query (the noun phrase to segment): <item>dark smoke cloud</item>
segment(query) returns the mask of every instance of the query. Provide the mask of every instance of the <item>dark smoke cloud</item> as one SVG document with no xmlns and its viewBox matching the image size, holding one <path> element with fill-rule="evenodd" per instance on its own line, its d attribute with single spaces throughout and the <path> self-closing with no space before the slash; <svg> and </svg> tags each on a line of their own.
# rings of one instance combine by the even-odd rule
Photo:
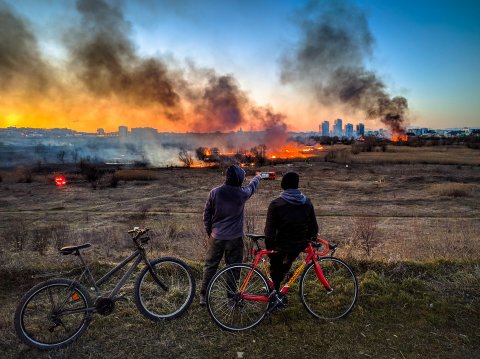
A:
<svg viewBox="0 0 480 359">
<path fill-rule="evenodd" d="M 134 46 L 130 38 L 131 27 L 129 22 L 125 19 L 119 7 L 115 6 L 104 0 L 79 0 L 76 5 L 81 17 L 81 25 L 65 38 L 70 51 L 73 70 L 88 89 L 96 95 L 105 97 L 112 96 L 117 96 L 133 104 L 141 105 L 148 104 L 159 104 L 166 109 L 165 114 L 171 119 L 175 119 L 178 114 L 175 109 L 179 104 L 180 98 L 175 89 L 175 80 L 171 75 L 167 66 L 160 58 L 140 58 L 137 54 Z"/>
<path fill-rule="evenodd" d="M 17 16 L 8 8 L 0 3 L 0 89 L 6 90 L 14 86 L 22 86 L 26 89 L 37 90 L 43 90 L 48 86 L 49 82 L 48 74 L 50 70 L 48 65 L 43 59 L 40 53 L 36 39 L 28 25 L 24 20 Z"/>
<path fill-rule="evenodd" d="M 246 94 L 240 89 L 238 84 L 234 77 L 230 75 L 218 76 L 214 72 L 209 72 L 209 76 L 208 83 L 203 90 L 195 111 L 201 115 L 194 125 L 194 130 L 205 131 L 229 131 L 237 128 L 244 123 L 244 119 L 243 108 L 247 105 L 248 101 Z"/>
<path fill-rule="evenodd" d="M 372 55 L 372 49 L 374 41 L 364 13 L 352 4 L 346 1 L 322 1 L 309 4 L 299 16 L 299 21 L 302 31 L 301 40 L 292 53 L 286 55 L 282 60 L 282 67 L 281 78 L 284 83 L 294 83 L 306 85 L 307 89 L 312 90 L 319 102 L 328 105 L 339 103 L 355 110 L 362 110 L 368 118 L 379 119 L 394 131 L 399 132 L 404 132 L 403 124 L 408 107 L 407 99 L 400 97 L 391 98 L 382 79 L 375 73 L 366 69 L 365 60 Z"/>
</svg>

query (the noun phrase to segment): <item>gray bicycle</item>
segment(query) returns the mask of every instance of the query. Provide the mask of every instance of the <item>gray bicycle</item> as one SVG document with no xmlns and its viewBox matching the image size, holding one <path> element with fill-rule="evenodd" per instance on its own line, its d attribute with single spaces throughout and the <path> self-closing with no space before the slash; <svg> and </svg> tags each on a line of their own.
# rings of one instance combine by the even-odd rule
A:
<svg viewBox="0 0 480 359">
<path fill-rule="evenodd" d="M 117 294 L 140 263 L 144 262 L 145 266 L 138 275 L 134 288 L 135 302 L 138 309 L 145 317 L 155 321 L 172 319 L 181 316 L 191 304 L 195 293 L 195 279 L 189 266 L 179 259 L 168 257 L 149 260 L 144 246 L 151 239 L 147 235 L 148 229 L 135 228 L 128 231 L 132 236 L 134 250 L 132 254 L 96 282 L 88 266 L 82 257 L 81 250 L 90 247 L 90 243 L 60 248 L 60 254 L 78 256 L 82 270 L 78 279 L 55 278 L 37 284 L 22 297 L 15 312 L 14 322 L 17 335 L 27 345 L 40 349 L 55 349 L 69 345 L 85 332 L 95 312 L 105 316 L 112 313 L 118 300 L 123 298 Z M 131 266 L 108 295 L 101 295 L 100 287 L 116 273 L 133 260 Z M 91 298 L 90 292 L 79 282 L 86 279 L 92 287 L 95 300 Z"/>
</svg>

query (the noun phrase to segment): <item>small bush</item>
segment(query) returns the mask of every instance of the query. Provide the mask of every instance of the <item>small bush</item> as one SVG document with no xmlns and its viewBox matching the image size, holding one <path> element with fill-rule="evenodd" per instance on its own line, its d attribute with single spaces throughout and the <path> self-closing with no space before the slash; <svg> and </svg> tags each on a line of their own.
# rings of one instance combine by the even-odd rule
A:
<svg viewBox="0 0 480 359">
<path fill-rule="evenodd" d="M 113 174 L 110 179 L 109 186 L 109 187 L 114 188 L 116 188 L 118 185 L 119 180 L 117 176 L 114 174 Z"/>
<path fill-rule="evenodd" d="M 104 171 L 94 164 L 90 163 L 89 161 L 85 160 L 82 159 L 79 164 L 80 171 L 81 173 L 87 181 L 91 183 L 93 187 L 96 187 L 96 182 L 103 176 L 104 172 Z"/>
<path fill-rule="evenodd" d="M 19 176 L 17 180 L 18 183 L 32 183 L 33 181 L 33 175 L 31 170 L 26 168 L 25 169 L 21 169 L 18 174 Z"/>
<path fill-rule="evenodd" d="M 352 224 L 353 228 L 352 237 L 352 244 L 357 247 L 363 250 L 367 256 L 371 256 L 374 248 L 380 244 L 380 237 L 376 235 L 378 220 L 373 217 L 355 217 Z"/>
<path fill-rule="evenodd" d="M 32 230 L 32 244 L 33 250 L 37 252 L 41 255 L 45 255 L 46 252 L 50 244 L 50 241 L 52 233 L 50 228 L 36 228 Z"/>
<path fill-rule="evenodd" d="M 25 249 L 29 236 L 27 223 L 21 219 L 16 219 L 18 220 L 11 221 L 8 226 L 4 229 L 2 237 L 4 238 L 4 240 L 12 246 L 15 251 L 21 251 Z"/>
</svg>

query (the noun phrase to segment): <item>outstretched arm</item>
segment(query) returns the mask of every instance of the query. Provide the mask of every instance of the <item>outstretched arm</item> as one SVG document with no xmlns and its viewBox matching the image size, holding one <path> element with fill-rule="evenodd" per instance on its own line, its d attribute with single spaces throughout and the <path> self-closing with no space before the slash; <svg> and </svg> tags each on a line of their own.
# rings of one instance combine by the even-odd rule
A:
<svg viewBox="0 0 480 359">
<path fill-rule="evenodd" d="M 243 187 L 242 190 L 247 193 L 249 199 L 253 194 L 254 194 L 261 179 L 261 177 L 260 175 L 256 175 L 250 182 L 247 186 Z"/>
</svg>

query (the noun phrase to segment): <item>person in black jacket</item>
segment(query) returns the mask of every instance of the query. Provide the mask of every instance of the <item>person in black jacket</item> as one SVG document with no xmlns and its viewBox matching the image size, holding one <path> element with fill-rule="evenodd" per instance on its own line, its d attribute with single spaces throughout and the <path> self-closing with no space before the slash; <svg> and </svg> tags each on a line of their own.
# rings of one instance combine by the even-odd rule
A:
<svg viewBox="0 0 480 359">
<path fill-rule="evenodd" d="M 281 186 L 283 190 L 279 198 L 275 199 L 269 204 L 265 226 L 266 246 L 268 250 L 277 250 L 278 252 L 270 255 L 270 274 L 274 284 L 275 290 L 279 291 L 280 285 L 286 274 L 290 269 L 293 262 L 302 251 L 308 246 L 309 240 L 317 235 L 318 231 L 318 226 L 313 206 L 310 200 L 298 189 L 299 181 L 299 175 L 294 172 L 288 172 L 282 177 Z"/>
</svg>

